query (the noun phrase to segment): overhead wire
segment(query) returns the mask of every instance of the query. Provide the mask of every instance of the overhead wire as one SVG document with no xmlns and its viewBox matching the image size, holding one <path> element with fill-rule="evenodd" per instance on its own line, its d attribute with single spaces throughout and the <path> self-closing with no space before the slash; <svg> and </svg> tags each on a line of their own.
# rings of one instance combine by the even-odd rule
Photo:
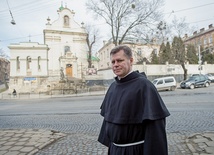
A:
<svg viewBox="0 0 214 155">
<path fill-rule="evenodd" d="M 178 10 L 172 10 L 171 12 L 165 13 L 163 14 L 169 14 L 168 18 L 173 14 L 181 12 L 190 10 L 203 7 L 213 5 L 214 3 L 213 1 L 213 3 L 209 3 L 196 6 L 182 9 Z M 197 23 L 206 21 L 213 20 L 213 18 L 209 18 L 211 19 L 207 19 L 191 22 L 189 22 L 189 24 L 193 23 Z"/>
<path fill-rule="evenodd" d="M 19 16 L 27 14 L 27 15 L 29 14 L 43 10 L 47 10 L 47 8 L 52 8 L 57 6 L 58 4 L 56 1 L 55 3 L 48 1 L 32 1 L 34 2 L 26 3 L 12 7 L 10 7 L 14 10 L 13 11 L 16 16 Z M 7 13 L 5 13 L 9 10 L 7 9 L 0 11 L 1 20 L 2 19 L 4 19 L 9 17 Z"/>
<path fill-rule="evenodd" d="M 164 14 L 169 14 L 168 19 L 171 15 L 172 14 L 184 11 L 186 11 L 198 8 L 210 5 L 213 5 L 214 3 L 207 3 L 209 4 L 205 4 L 197 6 L 187 8 L 179 10 L 173 10 L 170 12 Z M 193 23 L 198 23 L 196 22 L 190 22 Z M 200 21 L 204 21 L 206 20 L 202 20 Z"/>
<path fill-rule="evenodd" d="M 214 16 L 213 18 L 206 19 L 197 21 L 191 22 L 188 23 L 197 23 L 201 22 L 214 20 Z"/>
<path fill-rule="evenodd" d="M 23 18 L 26 17 L 22 15 L 29 15 L 31 13 L 37 12 L 41 10 L 47 10 L 45 9 L 57 6 L 57 2 L 54 3 L 49 1 L 50 0 L 35 0 L 30 2 L 21 4 L 20 3 L 17 5 L 9 8 L 9 11 L 12 7 L 16 16 L 22 16 Z M 7 15 L 8 9 L 5 9 L 0 11 L 0 20 L 3 20 L 9 18 L 8 13 Z M 20 35 L 24 37 L 13 38 L 9 39 L 1 40 L 1 42 L 6 42 L 11 40 L 15 40 L 22 39 L 29 37 L 30 36 L 23 36 L 23 34 Z M 21 32 L 21 31 L 18 25 L 16 25 L 17 30 L 20 34 Z M 33 37 L 41 36 L 44 34 L 40 34 L 38 35 L 30 35 Z"/>
<path fill-rule="evenodd" d="M 14 14 L 20 15 L 27 14 L 39 11 L 47 8 L 47 6 L 52 7 L 56 7 L 54 6 L 58 5 L 58 2 L 53 3 L 48 0 L 47 1 L 43 0 L 33 0 L 33 1 L 26 3 L 22 4 L 12 7 L 10 7 L 14 10 Z M 198 5 L 200 6 L 191 7 L 179 10 L 173 10 L 170 12 L 164 14 L 169 14 L 185 11 L 194 9 L 210 5 L 214 4 L 214 3 L 207 3 L 209 4 Z M 0 12 L 1 19 L 5 17 L 7 17 L 9 16 L 5 13 L 9 10 L 6 9 L 4 10 L 0 10 Z M 2 15 L 1 13 L 2 11 L 3 13 Z M 35 6 L 36 3 L 36 8 Z"/>
<path fill-rule="evenodd" d="M 14 19 L 9 5 L 8 0 L 6 0 L 7 2 L 7 3 L 9 10 L 12 20 L 11 19 L 11 24 L 15 25 L 16 24 Z"/>
<path fill-rule="evenodd" d="M 27 38 L 29 37 L 29 35 L 27 36 L 20 37 L 16 38 L 12 38 L 3 40 L 1 40 L 1 42 L 5 42 L 15 40 Z M 42 33 L 40 34 L 31 35 L 31 37 L 43 36 L 45 34 Z M 95 24 L 91 26 L 105 25 L 107 23 L 103 23 L 99 24 Z M 69 29 L 71 30 L 80 29 L 78 28 L 71 28 L 73 29 Z"/>
<path fill-rule="evenodd" d="M 10 8 L 17 10 L 15 9 L 23 10 L 23 8 L 29 8 L 29 10 L 31 10 L 30 6 L 31 8 L 33 5 L 34 9 L 36 5 L 36 7 L 39 7 L 40 3 L 41 5 L 48 4 L 54 4 L 58 2 L 55 2 L 55 3 L 48 1 L 50 0 L 34 0 L 30 2 L 28 0 L 28 3 L 24 3 L 16 5 L 17 6 L 13 6 Z M 3 10 L 1 11 L 0 9 L 0 13 L 3 12 L 7 11 L 7 9 Z"/>
<path fill-rule="evenodd" d="M 172 12 L 166 13 L 164 14 L 168 14 L 180 12 L 190 10 L 202 7 L 210 5 L 213 5 L 214 3 L 207 3 L 209 4 L 205 4 L 193 7 L 183 9 L 175 11 L 175 10 L 170 11 Z"/>
<path fill-rule="evenodd" d="M 54 3 L 48 0 L 33 0 L 33 1 L 26 3 L 11 7 L 14 10 L 14 14 L 17 16 L 21 16 L 21 15 L 34 13 L 42 10 L 45 9 L 57 6 L 58 4 L 58 2 Z M 188 8 L 183 9 L 179 10 L 172 10 L 172 12 L 166 13 L 164 14 L 170 14 L 185 11 L 194 9 L 210 5 L 213 5 L 214 3 L 208 3 L 210 4 L 205 4 Z M 6 11 L 8 11 L 8 9 L 3 9 L 5 10 L 0 10 L 0 16 L 1 16 L 0 20 L 4 18 L 8 18 L 8 14 L 7 16 Z M 30 36 L 24 36 L 26 37 L 15 38 L 3 40 L 1 40 L 1 42 L 6 41 L 14 40 L 28 37 Z M 94 24 L 94 26 L 99 25 L 103 25 L 107 23 L 102 23 L 104 24 Z M 31 35 L 31 37 L 38 36 L 38 35 L 42 35 L 44 34 L 39 34 L 37 35 Z M 193 22 L 191 23 L 196 23 L 201 21 L 196 21 L 198 22 Z M 203 21 L 207 21 L 205 20 L 200 20 Z M 210 20 L 212 19 L 208 19 L 206 20 Z"/>
</svg>

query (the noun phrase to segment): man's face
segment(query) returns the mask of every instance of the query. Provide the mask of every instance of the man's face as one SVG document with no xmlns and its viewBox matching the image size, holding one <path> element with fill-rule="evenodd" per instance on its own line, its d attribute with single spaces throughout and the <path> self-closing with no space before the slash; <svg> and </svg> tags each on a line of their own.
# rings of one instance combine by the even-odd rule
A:
<svg viewBox="0 0 214 155">
<path fill-rule="evenodd" d="M 127 57 L 125 55 L 123 50 L 121 50 L 115 54 L 111 55 L 111 60 L 113 73 L 114 72 L 118 77 L 123 78 L 125 76 L 130 72 L 132 68 L 133 58 L 130 58 L 130 59 Z"/>
</svg>

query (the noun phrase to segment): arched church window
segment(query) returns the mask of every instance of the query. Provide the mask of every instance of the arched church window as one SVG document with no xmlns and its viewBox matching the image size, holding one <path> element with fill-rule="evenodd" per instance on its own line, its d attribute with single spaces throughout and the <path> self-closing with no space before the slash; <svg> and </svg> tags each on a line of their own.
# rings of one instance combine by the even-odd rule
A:
<svg viewBox="0 0 214 155">
<path fill-rule="evenodd" d="M 69 18 L 66 14 L 66 16 L 64 16 L 64 26 L 69 26 Z"/>
<path fill-rule="evenodd" d="M 28 55 L 26 60 L 27 66 L 26 64 L 28 70 L 29 68 L 30 70 L 31 57 L 29 56 Z"/>
<path fill-rule="evenodd" d="M 19 55 L 16 59 L 16 69 L 19 70 L 20 68 L 20 60 Z"/>
<path fill-rule="evenodd" d="M 41 68 L 41 57 L 39 55 L 38 60 L 38 70 L 42 69 Z"/>
<path fill-rule="evenodd" d="M 64 49 L 64 53 L 66 56 L 66 53 L 70 51 L 70 46 L 65 46 Z"/>
</svg>

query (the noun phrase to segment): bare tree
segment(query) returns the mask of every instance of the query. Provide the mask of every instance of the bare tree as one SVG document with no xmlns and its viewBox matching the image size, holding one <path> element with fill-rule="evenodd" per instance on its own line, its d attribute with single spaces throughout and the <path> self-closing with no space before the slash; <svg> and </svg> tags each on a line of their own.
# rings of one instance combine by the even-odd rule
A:
<svg viewBox="0 0 214 155">
<path fill-rule="evenodd" d="M 7 59 L 9 59 L 8 53 L 7 55 L 6 52 L 2 49 L 0 49 L 0 57 Z"/>
<path fill-rule="evenodd" d="M 87 35 L 86 40 L 88 48 L 88 68 L 92 68 L 92 58 L 93 48 L 97 42 L 97 41 L 99 37 L 99 30 L 94 27 L 91 25 L 86 25 L 86 29 Z"/>
<path fill-rule="evenodd" d="M 9 78 L 8 80 L 9 76 L 7 75 L 9 75 L 9 71 L 7 66 L 9 65 L 9 57 L 7 53 L 6 55 L 6 52 L 2 49 L 0 49 L 0 83 L 2 82 L 4 83 L 6 88 L 8 88 L 7 80 L 8 82 Z"/>
<path fill-rule="evenodd" d="M 176 63 L 181 65 L 184 72 L 184 80 L 186 80 L 187 76 L 187 71 L 188 71 L 185 65 L 186 60 L 186 56 L 185 47 L 183 40 L 182 41 L 181 37 L 176 37 L 176 35 L 173 39 L 172 46 L 172 52 L 174 56 L 175 62 Z"/>
<path fill-rule="evenodd" d="M 173 39 L 175 37 L 173 36 L 181 37 L 185 36 L 185 33 L 186 35 L 189 31 L 189 34 L 193 34 L 191 33 L 193 32 L 195 28 L 194 26 L 192 27 L 190 27 L 188 23 L 186 21 L 185 17 L 181 18 L 178 19 L 175 15 L 172 21 L 172 23 L 169 23 L 167 24 L 169 28 L 171 36 L 172 36 Z"/>
<path fill-rule="evenodd" d="M 189 46 L 186 52 L 185 47 L 185 46 L 183 38 L 187 32 L 189 32 L 191 33 L 194 28 L 195 27 L 189 27 L 189 26 L 188 22 L 187 24 L 185 18 L 182 18 L 178 19 L 175 15 L 171 25 L 169 23 L 169 26 L 171 31 L 171 35 L 173 36 L 172 48 L 172 52 L 174 55 L 175 63 L 181 64 L 182 68 L 184 72 L 184 81 L 187 77 L 187 74 L 188 70 L 186 68 L 185 63 L 186 61 L 190 61 L 190 58 L 188 57 L 193 57 L 192 52 L 192 50 L 190 54 L 190 51 Z M 195 58 L 195 53 L 194 56 Z M 192 59 L 191 62 L 192 64 Z"/>
<path fill-rule="evenodd" d="M 112 38 L 114 44 L 116 45 L 121 44 L 126 36 L 135 28 L 142 26 L 148 27 L 153 24 L 160 20 L 160 15 L 161 17 L 160 11 L 161 7 L 163 4 L 163 0 L 98 0 L 89 0 L 86 4 L 87 8 L 90 10 L 98 17 L 105 20 L 105 22 L 109 25 Z"/>
</svg>

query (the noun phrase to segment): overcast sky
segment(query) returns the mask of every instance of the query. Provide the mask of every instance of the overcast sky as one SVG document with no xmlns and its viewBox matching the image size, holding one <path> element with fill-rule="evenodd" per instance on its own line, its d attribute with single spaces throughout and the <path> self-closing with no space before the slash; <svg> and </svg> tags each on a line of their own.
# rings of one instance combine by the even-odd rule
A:
<svg viewBox="0 0 214 155">
<path fill-rule="evenodd" d="M 57 11 L 61 4 L 63 0 L 0 0 L 0 48 L 9 53 L 9 49 L 6 47 L 12 43 L 27 42 L 30 40 L 33 42 L 38 42 L 42 45 L 44 43 L 43 38 L 43 30 L 47 21 L 48 16 L 52 21 L 56 20 L 58 16 Z M 174 16 L 181 18 L 185 17 L 187 23 L 199 29 L 203 28 L 207 29 L 209 24 L 214 24 L 214 0 L 165 0 L 165 5 L 163 6 L 165 18 L 166 22 L 171 22 Z M 98 22 L 94 22 L 94 20 L 90 14 L 86 12 L 85 3 L 88 0 L 64 0 L 63 4 L 67 3 L 67 7 L 75 12 L 75 18 L 76 22 L 80 24 L 81 22 L 94 24 L 96 26 L 100 28 L 104 27 L 106 25 L 102 21 Z M 10 23 L 12 19 L 9 9 L 9 7 L 16 24 L 15 26 Z M 103 38 L 107 40 L 110 38 Z"/>
</svg>

